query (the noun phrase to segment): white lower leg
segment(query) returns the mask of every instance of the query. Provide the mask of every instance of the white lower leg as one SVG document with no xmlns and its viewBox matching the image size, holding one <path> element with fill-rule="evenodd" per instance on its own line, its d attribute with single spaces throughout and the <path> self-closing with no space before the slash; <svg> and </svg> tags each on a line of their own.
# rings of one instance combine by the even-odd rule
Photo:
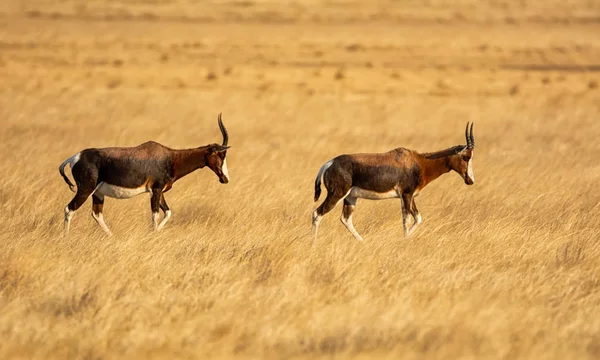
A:
<svg viewBox="0 0 600 360">
<path fill-rule="evenodd" d="M 92 216 L 107 235 L 112 236 L 112 233 L 108 228 L 104 221 L 102 213 L 94 214 L 96 213 L 92 212 Z"/>
<path fill-rule="evenodd" d="M 319 216 L 316 210 L 315 210 L 312 215 L 312 228 L 314 237 L 316 240 L 318 229 L 319 224 L 322 218 L 322 217 L 320 214 Z"/>
<path fill-rule="evenodd" d="M 356 230 L 353 225 L 352 219 L 352 215 L 350 215 L 346 219 L 342 213 L 341 221 L 352 234 L 356 239 L 360 241 L 364 241 L 362 237 L 360 235 Z"/>
<path fill-rule="evenodd" d="M 158 232 L 158 223 L 159 213 L 157 212 L 153 212 L 152 215 L 152 220 L 153 226 L 156 232 L 157 230 Z"/>
<path fill-rule="evenodd" d="M 70 210 L 67 205 L 64 210 L 64 227 L 65 233 L 68 233 L 70 228 L 70 223 L 72 219 L 74 212 L 75 211 Z"/>
<path fill-rule="evenodd" d="M 414 218 L 414 222 L 412 226 L 410 228 L 408 232 L 408 235 L 412 234 L 416 229 L 417 226 L 421 223 L 422 223 L 422 219 L 421 215 L 417 213 L 415 217 Z"/>
<path fill-rule="evenodd" d="M 162 229 L 169 219 L 170 219 L 171 216 L 171 212 L 172 211 L 168 210 L 164 212 L 164 217 L 160 223 L 156 228 L 157 231 Z"/>
</svg>

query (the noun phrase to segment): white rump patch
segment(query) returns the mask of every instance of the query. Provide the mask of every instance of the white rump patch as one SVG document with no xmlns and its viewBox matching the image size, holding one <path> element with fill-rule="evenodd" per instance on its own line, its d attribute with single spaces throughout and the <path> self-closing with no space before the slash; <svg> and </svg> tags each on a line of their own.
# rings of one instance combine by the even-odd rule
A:
<svg viewBox="0 0 600 360">
<path fill-rule="evenodd" d="M 136 188 L 131 188 L 121 187 L 101 182 L 94 193 L 98 195 L 102 195 L 113 198 L 120 199 L 127 199 L 138 195 L 144 193 L 151 191 L 145 186 L 140 187 Z"/>
<path fill-rule="evenodd" d="M 80 160 L 81 154 L 82 153 L 78 153 L 71 157 L 71 158 L 69 162 L 71 167 L 71 168 Z"/>
<path fill-rule="evenodd" d="M 333 164 L 333 159 L 328 161 L 320 168 L 318 175 L 319 181 L 320 182 L 322 182 L 325 171 Z"/>
<path fill-rule="evenodd" d="M 382 193 L 364 189 L 357 187 L 352 187 L 350 191 L 348 196 L 352 197 L 359 198 L 374 200 L 378 200 L 394 198 L 399 198 L 398 192 L 394 189 L 386 192 L 382 192 Z"/>
<path fill-rule="evenodd" d="M 228 171 L 226 158 L 225 158 L 222 165 L 222 172 L 226 179 L 229 180 L 229 175 Z"/>
</svg>

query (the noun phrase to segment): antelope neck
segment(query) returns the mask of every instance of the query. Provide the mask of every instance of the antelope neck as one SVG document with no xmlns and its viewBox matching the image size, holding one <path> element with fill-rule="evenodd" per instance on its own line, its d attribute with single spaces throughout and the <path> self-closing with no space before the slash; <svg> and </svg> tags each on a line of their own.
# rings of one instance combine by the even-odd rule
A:
<svg viewBox="0 0 600 360">
<path fill-rule="evenodd" d="M 432 157 L 424 156 L 422 158 L 422 169 L 421 188 L 425 187 L 428 184 L 432 181 L 436 179 L 440 176 L 452 170 L 449 157 L 453 155 L 447 154 L 449 155 L 436 156 Z"/>
<path fill-rule="evenodd" d="M 194 171 L 199 168 L 203 168 L 206 164 L 206 156 L 207 146 L 192 149 L 176 150 L 173 156 L 173 162 L 175 179 L 178 179 Z"/>
</svg>

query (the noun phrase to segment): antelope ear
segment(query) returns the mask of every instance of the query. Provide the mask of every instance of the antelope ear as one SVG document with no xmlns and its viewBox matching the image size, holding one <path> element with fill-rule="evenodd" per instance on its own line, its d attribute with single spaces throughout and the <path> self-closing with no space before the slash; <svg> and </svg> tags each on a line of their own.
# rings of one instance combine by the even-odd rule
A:
<svg viewBox="0 0 600 360">
<path fill-rule="evenodd" d="M 215 152 L 221 153 L 219 152 L 225 152 L 228 148 L 229 150 L 230 146 L 224 146 L 220 145 L 216 148 Z"/>
<path fill-rule="evenodd" d="M 464 151 L 467 147 L 468 146 L 457 146 L 455 149 L 455 154 L 459 154 Z"/>
</svg>

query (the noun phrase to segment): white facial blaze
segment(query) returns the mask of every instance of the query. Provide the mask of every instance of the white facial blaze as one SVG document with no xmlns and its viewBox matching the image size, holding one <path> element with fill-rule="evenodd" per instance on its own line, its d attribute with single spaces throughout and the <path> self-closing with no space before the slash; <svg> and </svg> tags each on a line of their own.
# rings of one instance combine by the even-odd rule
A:
<svg viewBox="0 0 600 360">
<path fill-rule="evenodd" d="M 222 166 L 222 172 L 226 179 L 229 180 L 229 176 L 228 171 L 226 159 L 224 159 Z"/>
<path fill-rule="evenodd" d="M 468 178 L 470 178 L 473 183 L 474 181 L 473 167 L 472 164 L 473 158 L 471 157 L 468 162 L 467 169 L 467 174 Z"/>
</svg>

